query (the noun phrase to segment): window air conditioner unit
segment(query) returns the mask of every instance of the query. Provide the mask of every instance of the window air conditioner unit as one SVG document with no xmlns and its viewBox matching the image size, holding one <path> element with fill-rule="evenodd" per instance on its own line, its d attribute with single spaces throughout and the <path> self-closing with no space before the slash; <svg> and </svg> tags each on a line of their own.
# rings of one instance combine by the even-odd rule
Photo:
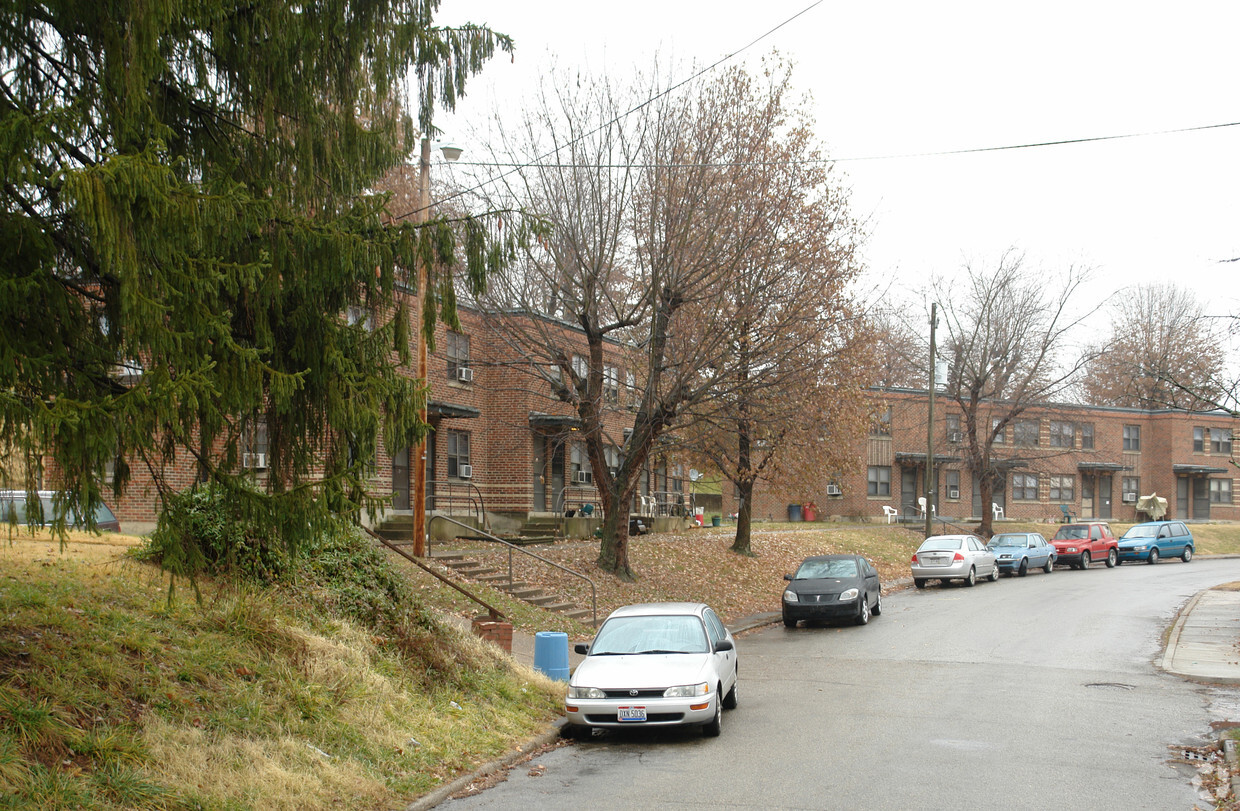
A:
<svg viewBox="0 0 1240 811">
<path fill-rule="evenodd" d="M 829 484 L 827 487 L 827 496 L 838 496 L 842 495 L 842 490 L 840 486 L 833 484 Z"/>
<path fill-rule="evenodd" d="M 592 473 L 589 471 L 581 470 L 576 472 L 575 477 L 576 484 L 588 484 L 592 482 Z"/>
<path fill-rule="evenodd" d="M 465 367 L 461 367 L 457 369 L 457 378 L 459 382 L 470 383 L 473 381 L 473 370 Z"/>
<path fill-rule="evenodd" d="M 462 479 L 468 479 L 472 478 L 472 465 L 465 464 L 458 467 L 458 477 Z"/>
<path fill-rule="evenodd" d="M 960 493 L 959 489 L 955 488 L 950 488 L 948 492 L 948 497 L 951 499 L 960 499 Z"/>
<path fill-rule="evenodd" d="M 249 469 L 265 469 L 267 466 L 265 453 L 251 453 L 247 452 L 242 454 L 242 467 Z"/>
<path fill-rule="evenodd" d="M 1137 493 L 1124 493 L 1121 500 L 1125 503 L 1135 503 L 1137 499 Z"/>
<path fill-rule="evenodd" d="M 949 443 L 958 444 L 962 442 L 963 436 L 961 431 L 949 431 L 947 434 L 947 439 Z"/>
</svg>

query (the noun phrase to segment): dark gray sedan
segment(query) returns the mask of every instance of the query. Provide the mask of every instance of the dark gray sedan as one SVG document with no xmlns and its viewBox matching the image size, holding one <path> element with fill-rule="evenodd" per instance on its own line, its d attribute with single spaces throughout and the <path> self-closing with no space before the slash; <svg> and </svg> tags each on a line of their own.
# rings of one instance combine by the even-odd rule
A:
<svg viewBox="0 0 1240 811">
<path fill-rule="evenodd" d="M 847 554 L 812 556 L 803 561 L 795 573 L 783 576 L 789 583 L 782 596 L 782 615 L 785 626 L 793 627 L 801 620 L 852 619 L 859 625 L 867 624 L 872 616 L 881 614 L 881 585 L 877 571 L 863 556 Z"/>
</svg>

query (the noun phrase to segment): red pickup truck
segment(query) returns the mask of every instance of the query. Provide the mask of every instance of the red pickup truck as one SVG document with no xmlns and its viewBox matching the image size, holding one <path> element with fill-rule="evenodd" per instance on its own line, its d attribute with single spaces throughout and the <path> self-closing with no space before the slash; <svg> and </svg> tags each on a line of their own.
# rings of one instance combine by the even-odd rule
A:
<svg viewBox="0 0 1240 811">
<path fill-rule="evenodd" d="M 1104 560 L 1108 568 L 1116 567 L 1118 558 L 1118 542 L 1107 523 L 1103 522 L 1081 522 L 1062 525 L 1051 540 L 1057 551 L 1057 562 L 1078 569 L 1086 569 L 1093 561 Z"/>
</svg>

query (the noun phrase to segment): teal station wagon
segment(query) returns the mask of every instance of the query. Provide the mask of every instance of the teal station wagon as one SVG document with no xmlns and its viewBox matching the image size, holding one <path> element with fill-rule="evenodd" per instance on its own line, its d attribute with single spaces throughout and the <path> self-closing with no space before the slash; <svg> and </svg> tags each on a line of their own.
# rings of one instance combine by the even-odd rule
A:
<svg viewBox="0 0 1240 811">
<path fill-rule="evenodd" d="M 1178 557 L 1186 563 L 1193 558 L 1195 544 L 1190 531 L 1183 521 L 1156 521 L 1133 525 L 1118 542 L 1119 562 L 1132 561 L 1144 561 L 1151 564 L 1157 563 L 1160 558 Z"/>
</svg>

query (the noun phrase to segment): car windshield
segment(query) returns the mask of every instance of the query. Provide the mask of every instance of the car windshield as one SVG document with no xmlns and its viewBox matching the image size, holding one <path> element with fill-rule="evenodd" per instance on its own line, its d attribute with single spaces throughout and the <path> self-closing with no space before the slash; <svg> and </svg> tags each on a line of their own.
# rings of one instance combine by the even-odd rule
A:
<svg viewBox="0 0 1240 811">
<path fill-rule="evenodd" d="M 1059 529 L 1053 539 L 1062 540 L 1075 540 L 1088 538 L 1088 527 L 1084 526 L 1067 526 Z"/>
<path fill-rule="evenodd" d="M 1000 535 L 993 538 L 989 546 L 994 547 L 1024 547 L 1027 543 L 1025 535 Z"/>
<path fill-rule="evenodd" d="M 1157 537 L 1158 530 L 1158 526 L 1134 526 L 1129 529 L 1123 537 L 1127 539 L 1130 538 L 1153 538 Z"/>
<path fill-rule="evenodd" d="M 701 620 L 696 615 L 659 615 L 645 616 L 615 617 L 604 623 L 590 649 L 590 655 L 644 654 L 649 653 L 703 653 L 709 650 L 706 634 Z"/>
<path fill-rule="evenodd" d="M 962 548 L 963 539 L 947 537 L 948 538 L 931 538 L 926 540 L 919 549 L 919 551 L 947 551 L 956 550 Z"/>
<path fill-rule="evenodd" d="M 832 559 L 830 560 L 807 560 L 798 568 L 794 579 L 842 578 L 850 578 L 858 576 L 857 562 L 852 559 Z"/>
</svg>

